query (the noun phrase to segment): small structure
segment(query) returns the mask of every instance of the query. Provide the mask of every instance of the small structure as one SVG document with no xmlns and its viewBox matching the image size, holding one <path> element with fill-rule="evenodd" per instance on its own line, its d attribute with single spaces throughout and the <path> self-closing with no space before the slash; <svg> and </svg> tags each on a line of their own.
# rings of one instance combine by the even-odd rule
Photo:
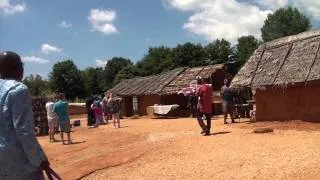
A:
<svg viewBox="0 0 320 180">
<path fill-rule="evenodd" d="M 320 50 L 320 30 L 314 30 L 295 35 L 277 39 L 259 46 L 239 72 L 234 78 L 232 82 L 232 87 L 250 87 L 257 92 L 255 94 L 256 106 L 256 121 L 271 120 L 293 120 L 295 119 L 313 121 L 319 121 L 320 107 Z"/>
<path fill-rule="evenodd" d="M 178 104 L 179 106 L 178 111 L 180 116 L 185 115 L 187 111 L 187 98 L 182 95 L 178 95 L 178 91 L 192 83 L 195 83 L 196 76 L 200 76 L 211 79 L 213 82 L 213 87 L 216 89 L 220 89 L 222 86 L 224 78 L 230 77 L 224 65 L 213 65 L 200 67 L 190 68 L 180 68 L 174 69 L 170 71 L 155 75 L 144 77 L 138 77 L 131 79 L 124 80 L 114 87 L 110 91 L 120 96 L 124 99 L 122 105 L 123 116 L 132 116 L 134 113 L 133 109 L 136 109 L 136 114 L 141 115 L 147 115 L 147 107 L 152 106 L 156 104 L 168 105 L 173 104 Z"/>
</svg>

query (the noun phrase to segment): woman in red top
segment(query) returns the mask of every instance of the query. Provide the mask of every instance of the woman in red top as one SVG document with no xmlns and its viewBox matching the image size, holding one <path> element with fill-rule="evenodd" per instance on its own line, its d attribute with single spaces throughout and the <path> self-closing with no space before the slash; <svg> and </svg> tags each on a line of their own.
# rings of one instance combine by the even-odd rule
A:
<svg viewBox="0 0 320 180">
<path fill-rule="evenodd" d="M 197 107 L 197 119 L 199 124 L 202 129 L 201 135 L 202 134 L 204 134 L 204 136 L 209 136 L 210 134 L 211 124 L 212 104 L 212 87 L 207 84 L 206 85 L 201 77 L 197 77 L 197 83 L 199 86 L 198 90 L 197 91 L 198 102 Z M 203 116 L 205 116 L 207 121 L 207 125 L 204 124 L 203 120 Z"/>
</svg>

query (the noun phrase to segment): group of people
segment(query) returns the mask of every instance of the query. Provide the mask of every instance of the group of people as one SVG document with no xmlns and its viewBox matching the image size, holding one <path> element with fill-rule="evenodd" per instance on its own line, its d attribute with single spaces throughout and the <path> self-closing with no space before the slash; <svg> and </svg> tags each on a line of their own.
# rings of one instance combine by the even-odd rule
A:
<svg viewBox="0 0 320 180">
<path fill-rule="evenodd" d="M 13 52 L 6 51 L 0 54 L 0 168 L 0 177 L 4 177 L 4 179 L 44 179 L 42 170 L 48 172 L 51 170 L 49 161 L 39 144 L 36 138 L 34 130 L 34 124 L 30 94 L 28 89 L 21 81 L 23 77 L 23 64 L 19 55 Z M 107 91 L 102 99 L 97 96 L 92 96 L 87 99 L 86 104 L 89 126 L 97 127 L 101 124 L 108 124 L 112 118 L 114 128 L 120 128 L 121 98 L 118 97 Z M 64 94 L 59 94 L 47 102 L 46 105 L 49 129 L 49 138 L 51 143 L 57 141 L 54 136 L 58 127 L 60 127 L 62 144 L 65 144 L 63 133 L 67 133 L 68 139 L 68 144 L 72 143 L 70 135 L 71 127 L 68 111 L 68 104 Z M 212 100 L 212 86 L 201 77 L 197 77 L 197 81 L 198 87 L 193 97 L 197 104 L 194 108 L 199 125 L 202 129 L 201 134 L 209 137 L 211 128 Z M 232 89 L 228 80 L 225 80 L 225 84 L 221 90 L 221 94 L 223 102 L 224 120 L 225 124 L 228 113 L 231 115 L 232 122 L 234 122 L 233 112 L 235 97 Z"/>
<path fill-rule="evenodd" d="M 91 96 L 86 100 L 87 118 L 87 125 L 90 126 L 97 127 L 102 124 L 108 124 L 111 119 L 113 123 L 113 128 L 120 128 L 121 103 L 122 99 L 116 96 L 113 96 L 113 93 L 108 91 L 103 94 L 106 95 L 102 99 L 98 96 Z"/>
<path fill-rule="evenodd" d="M 237 89 L 230 87 L 230 81 L 227 79 L 224 80 L 224 85 L 221 89 L 222 108 L 224 116 L 224 124 L 227 124 L 228 115 L 230 115 L 231 121 L 232 123 L 236 122 L 233 120 L 238 116 L 250 118 L 250 111 L 253 107 L 246 102 L 252 99 L 252 94 L 251 90 L 247 88 Z M 202 77 L 197 77 L 197 83 L 198 87 L 194 93 L 189 95 L 189 101 L 188 105 L 192 114 L 195 112 L 198 122 L 202 130 L 201 134 L 203 134 L 206 136 L 210 135 L 211 124 L 212 104 L 212 86 L 208 83 Z M 204 118 L 208 122 L 204 124 Z"/>
<path fill-rule="evenodd" d="M 55 133 L 58 128 L 60 129 L 60 133 L 62 144 L 72 144 L 71 136 L 70 131 L 71 133 L 71 128 L 70 119 L 68 113 L 68 102 L 67 102 L 64 94 L 60 93 L 59 95 L 49 98 L 48 101 L 45 106 L 46 106 L 47 115 L 49 131 L 49 141 L 52 142 L 57 142 L 57 141 L 54 137 Z M 64 133 L 67 133 L 68 143 L 65 143 L 64 138 Z"/>
</svg>

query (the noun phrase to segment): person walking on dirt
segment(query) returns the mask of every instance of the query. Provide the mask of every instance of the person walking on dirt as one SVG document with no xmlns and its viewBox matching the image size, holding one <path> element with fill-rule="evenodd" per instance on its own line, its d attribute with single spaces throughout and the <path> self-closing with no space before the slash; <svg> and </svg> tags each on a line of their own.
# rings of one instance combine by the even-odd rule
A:
<svg viewBox="0 0 320 180">
<path fill-rule="evenodd" d="M 224 85 L 221 89 L 221 95 L 223 102 L 223 106 L 224 120 L 224 124 L 227 124 L 227 119 L 229 113 L 233 124 L 235 122 L 234 119 L 233 115 L 234 107 L 234 96 L 228 79 L 225 79 L 224 81 Z"/>
<path fill-rule="evenodd" d="M 34 118 L 33 116 L 31 100 L 28 88 L 21 82 L 24 70 L 22 61 L 19 55 L 13 52 L 8 51 L 0 53 L 0 179 L 44 179 L 43 170 L 49 171 L 50 167 L 50 164 L 47 157 L 41 147 L 36 138 L 34 128 Z"/>
<path fill-rule="evenodd" d="M 197 119 L 202 131 L 201 133 L 205 135 L 203 136 L 209 136 L 210 134 L 211 124 L 212 104 L 212 87 L 211 87 L 207 84 L 205 84 L 203 79 L 201 77 L 197 77 L 197 84 L 199 85 L 199 89 L 198 87 L 196 94 L 198 98 L 197 107 Z M 207 121 L 207 124 L 205 125 L 203 121 L 203 117 L 204 115 Z"/>
<path fill-rule="evenodd" d="M 71 131 L 70 121 L 68 113 L 68 103 L 65 99 L 65 95 L 62 93 L 61 92 L 58 96 L 58 101 L 54 104 L 53 111 L 54 112 L 58 115 L 59 119 L 59 126 L 61 131 L 60 135 L 61 135 L 62 144 L 65 145 L 64 138 L 64 134 L 62 133 L 67 133 L 68 140 L 68 144 L 72 144 L 71 137 L 70 133 Z"/>
</svg>

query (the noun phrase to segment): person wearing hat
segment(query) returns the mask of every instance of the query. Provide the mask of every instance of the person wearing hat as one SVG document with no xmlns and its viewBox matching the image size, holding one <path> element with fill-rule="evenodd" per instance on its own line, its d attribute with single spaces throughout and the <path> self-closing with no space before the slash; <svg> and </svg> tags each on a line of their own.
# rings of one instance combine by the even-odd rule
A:
<svg viewBox="0 0 320 180">
<path fill-rule="evenodd" d="M 33 115 L 30 95 L 27 86 L 21 83 L 24 71 L 23 64 L 19 55 L 13 52 L 8 51 L 0 53 L 0 179 L 44 179 L 42 171 L 50 169 L 50 165 L 48 159 L 37 140 L 35 135 L 35 131 Z"/>
<path fill-rule="evenodd" d="M 205 135 L 203 136 L 209 136 L 210 134 L 211 124 L 212 104 L 212 87 L 207 84 L 205 84 L 204 80 L 199 76 L 198 75 L 197 80 L 198 88 L 196 94 L 198 98 L 197 109 L 197 119 L 202 131 L 201 133 Z M 203 121 L 203 116 L 205 116 L 207 122 L 206 126 L 205 123 Z"/>
</svg>

